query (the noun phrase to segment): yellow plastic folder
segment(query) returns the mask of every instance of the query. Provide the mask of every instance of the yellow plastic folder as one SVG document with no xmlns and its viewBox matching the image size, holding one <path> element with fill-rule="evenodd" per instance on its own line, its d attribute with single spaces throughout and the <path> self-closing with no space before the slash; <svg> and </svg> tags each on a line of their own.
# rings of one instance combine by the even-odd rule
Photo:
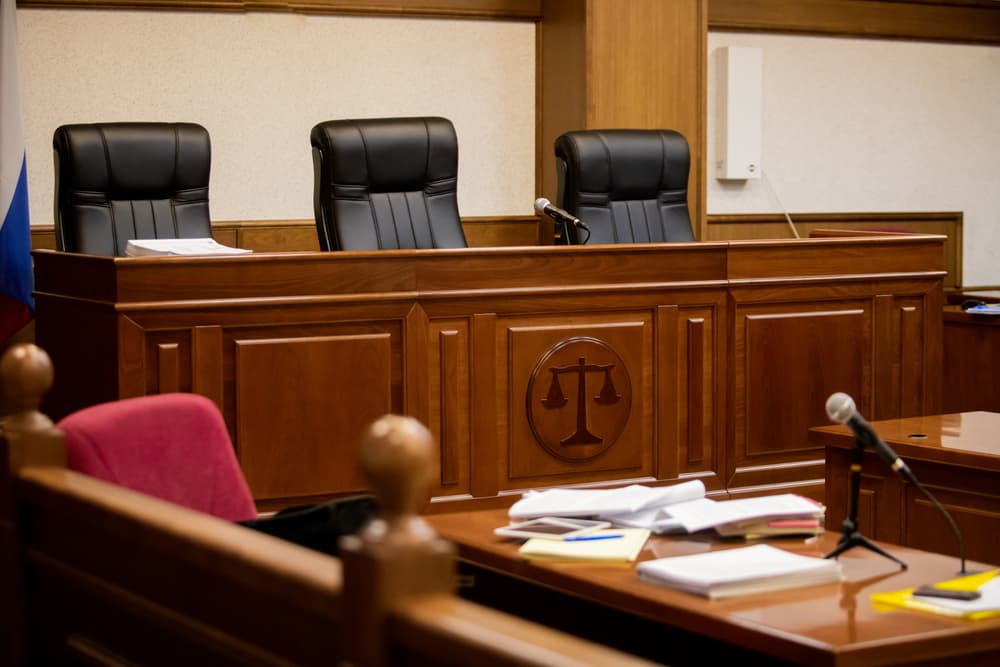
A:
<svg viewBox="0 0 1000 667">
<path fill-rule="evenodd" d="M 965 601 L 914 596 L 912 588 L 892 592 L 872 593 L 871 599 L 876 609 L 885 611 L 899 607 L 970 620 L 976 620 L 1000 616 L 1000 569 L 965 576 L 936 583 L 937 587 L 954 590 L 979 590 L 982 594 L 978 600 Z"/>
</svg>

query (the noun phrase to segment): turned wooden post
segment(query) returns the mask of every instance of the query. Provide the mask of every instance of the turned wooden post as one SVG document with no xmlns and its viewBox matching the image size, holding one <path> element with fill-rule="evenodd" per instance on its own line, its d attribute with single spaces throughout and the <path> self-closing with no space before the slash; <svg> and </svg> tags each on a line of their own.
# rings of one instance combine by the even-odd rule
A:
<svg viewBox="0 0 1000 667">
<path fill-rule="evenodd" d="M 387 613 L 394 604 L 407 597 L 435 593 L 453 593 L 455 588 L 455 561 L 453 545 L 437 538 L 434 531 L 417 515 L 428 499 L 433 466 L 432 459 L 433 436 L 418 420 L 388 414 L 374 422 L 363 435 L 360 454 L 361 466 L 368 482 L 379 501 L 379 518 L 370 522 L 358 535 L 342 538 L 340 548 L 344 577 L 344 645 L 348 663 L 362 667 L 381 667 L 389 663 L 385 629 Z"/>
<path fill-rule="evenodd" d="M 0 665 L 23 665 L 26 660 L 26 623 L 21 548 L 15 517 L 15 485 L 18 472 L 28 465 L 54 465 L 64 467 L 66 463 L 65 448 L 61 433 L 39 409 L 44 395 L 52 385 L 53 373 L 51 361 L 45 351 L 35 345 L 24 344 L 9 348 L 0 359 L 0 388 L 12 410 L 0 425 L 0 643 Z"/>
</svg>

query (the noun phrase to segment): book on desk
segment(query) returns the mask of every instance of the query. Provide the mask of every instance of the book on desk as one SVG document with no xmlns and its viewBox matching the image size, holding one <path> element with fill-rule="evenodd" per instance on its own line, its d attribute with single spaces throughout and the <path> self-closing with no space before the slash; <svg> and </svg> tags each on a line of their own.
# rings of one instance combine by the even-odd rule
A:
<svg viewBox="0 0 1000 667">
<path fill-rule="evenodd" d="M 841 581 L 841 564 L 835 560 L 797 554 L 765 544 L 757 544 L 752 546 L 689 555 L 664 558 L 639 563 L 637 570 L 641 580 L 714 599 L 718 599 Z"/>
</svg>

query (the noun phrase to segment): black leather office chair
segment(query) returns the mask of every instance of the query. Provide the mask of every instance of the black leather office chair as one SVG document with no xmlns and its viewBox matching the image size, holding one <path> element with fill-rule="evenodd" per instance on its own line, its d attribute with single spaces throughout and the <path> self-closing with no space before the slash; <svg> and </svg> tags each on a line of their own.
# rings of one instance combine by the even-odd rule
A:
<svg viewBox="0 0 1000 667">
<path fill-rule="evenodd" d="M 687 142 L 681 134 L 672 130 L 607 129 L 566 132 L 556 139 L 555 146 L 558 181 L 557 205 L 582 220 L 590 228 L 590 236 L 580 239 L 576 228 L 556 231 L 556 243 L 644 243 L 694 240 L 687 200 L 690 154 Z"/>
<path fill-rule="evenodd" d="M 315 179 L 314 209 L 320 246 L 324 250 L 357 250 L 431 248 L 461 248 L 467 245 L 457 206 L 457 178 L 458 150 L 455 130 L 450 120 L 434 117 L 326 121 L 316 125 L 311 132 Z"/>
<path fill-rule="evenodd" d="M 123 257 L 128 239 L 212 237 L 208 199 L 211 153 L 209 136 L 205 127 L 190 123 L 140 123 L 105 123 L 65 125 L 56 129 L 53 140 L 55 163 L 55 221 L 57 250 Z"/>
</svg>

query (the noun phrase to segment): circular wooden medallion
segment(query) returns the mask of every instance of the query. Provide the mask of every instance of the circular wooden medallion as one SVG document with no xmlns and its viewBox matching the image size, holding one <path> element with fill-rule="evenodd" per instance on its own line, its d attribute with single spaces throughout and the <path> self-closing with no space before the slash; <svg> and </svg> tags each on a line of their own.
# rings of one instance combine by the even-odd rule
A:
<svg viewBox="0 0 1000 667">
<path fill-rule="evenodd" d="M 556 343 L 541 356 L 532 371 L 528 383 L 526 398 L 527 419 L 537 441 L 553 456 L 567 460 L 583 460 L 592 459 L 608 449 L 622 433 L 630 415 L 632 390 L 629 376 L 622 358 L 604 341 L 589 337 L 573 337 Z"/>
</svg>

